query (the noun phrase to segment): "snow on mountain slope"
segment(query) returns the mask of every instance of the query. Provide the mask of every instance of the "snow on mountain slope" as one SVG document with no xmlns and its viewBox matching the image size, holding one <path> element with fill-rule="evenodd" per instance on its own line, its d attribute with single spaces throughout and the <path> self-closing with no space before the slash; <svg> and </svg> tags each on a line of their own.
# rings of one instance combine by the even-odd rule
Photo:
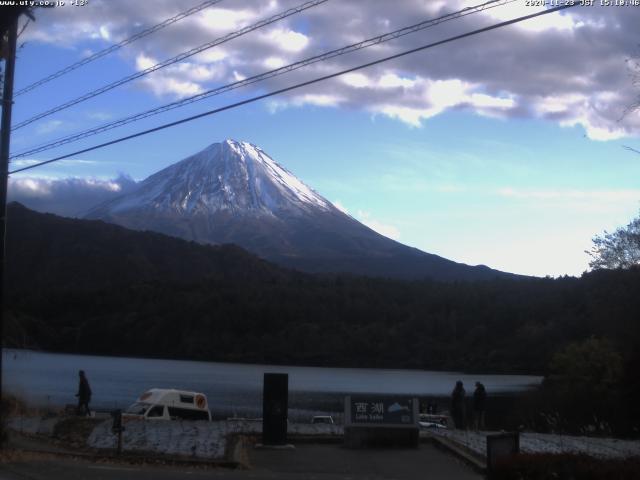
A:
<svg viewBox="0 0 640 480">
<path fill-rule="evenodd" d="M 98 208 L 102 213 L 119 214 L 132 210 L 153 208 L 181 215 L 210 214 L 222 211 L 238 214 L 267 214 L 278 215 L 284 212 L 294 214 L 315 209 L 327 211 L 335 207 L 278 164 L 258 147 L 248 143 L 225 140 L 224 142 L 211 145 L 200 152 L 153 175 L 142 182 L 133 194 L 126 195 Z"/>
<path fill-rule="evenodd" d="M 506 275 L 483 266 L 464 265 L 401 244 L 377 233 L 344 213 L 289 172 L 259 148 L 249 143 L 226 140 L 211 145 L 200 152 L 157 172 L 138 184 L 137 188 L 92 209 L 86 217 L 92 219 L 100 219 L 136 230 L 151 230 L 202 243 L 234 243 L 264 258 L 286 266 L 312 272 L 346 272 L 377 276 L 408 278 L 431 278 L 444 280 L 483 279 Z"/>
</svg>

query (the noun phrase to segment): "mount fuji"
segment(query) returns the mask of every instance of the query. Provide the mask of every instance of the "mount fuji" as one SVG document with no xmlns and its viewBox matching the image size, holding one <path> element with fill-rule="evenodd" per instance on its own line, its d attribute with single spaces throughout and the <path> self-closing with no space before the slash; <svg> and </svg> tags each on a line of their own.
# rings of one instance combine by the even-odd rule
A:
<svg viewBox="0 0 640 480">
<path fill-rule="evenodd" d="M 281 166 L 261 149 L 247 142 L 227 140 L 211 145 L 203 150 L 152 175 L 124 194 L 92 208 L 85 218 L 103 220 L 136 230 L 150 230 L 198 242 L 211 244 L 234 243 L 266 259 L 282 265 L 310 272 L 335 272 L 408 279 L 429 278 L 437 280 L 482 280 L 512 275 L 482 266 L 471 266 L 454 262 L 404 245 L 381 235 L 344 213 Z"/>
</svg>

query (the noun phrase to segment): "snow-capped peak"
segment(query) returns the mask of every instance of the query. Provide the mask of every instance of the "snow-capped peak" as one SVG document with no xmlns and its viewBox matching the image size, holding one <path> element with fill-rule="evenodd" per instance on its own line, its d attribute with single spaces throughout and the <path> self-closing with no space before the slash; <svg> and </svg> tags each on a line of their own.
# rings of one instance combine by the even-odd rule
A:
<svg viewBox="0 0 640 480">
<path fill-rule="evenodd" d="M 180 214 L 202 214 L 226 211 L 237 213 L 264 214 L 278 215 L 284 213 L 288 214 L 316 209 L 327 211 L 334 208 L 331 203 L 310 188 L 259 148 L 251 143 L 228 139 L 220 143 L 215 143 L 195 154 L 158 172 L 144 180 L 134 192 L 120 197 L 104 207 L 113 213 L 151 207 L 155 210 L 168 210 Z"/>
<path fill-rule="evenodd" d="M 290 172 L 281 166 L 257 146 L 247 142 L 238 142 L 234 140 L 228 139 L 223 142 L 223 152 L 229 151 L 236 155 L 242 161 L 252 160 L 263 166 L 273 181 L 282 186 L 283 189 L 294 194 L 295 198 L 301 202 L 312 204 L 325 209 L 329 207 L 329 202 L 301 181 Z"/>
</svg>

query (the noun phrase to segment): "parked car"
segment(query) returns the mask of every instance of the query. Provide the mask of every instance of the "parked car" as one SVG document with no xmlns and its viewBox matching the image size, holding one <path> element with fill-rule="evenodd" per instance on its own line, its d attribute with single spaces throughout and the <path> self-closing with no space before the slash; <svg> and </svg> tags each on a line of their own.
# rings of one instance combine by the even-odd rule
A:
<svg viewBox="0 0 640 480">
<path fill-rule="evenodd" d="M 447 428 L 451 425 L 451 421 L 450 417 L 446 415 L 430 414 L 419 414 L 419 424 L 421 428 Z"/>
<path fill-rule="evenodd" d="M 207 397 L 202 393 L 182 390 L 153 388 L 147 391 L 140 396 L 134 404 L 127 408 L 123 415 L 123 421 L 136 420 L 202 420 L 211 421 L 211 416 L 208 406 Z"/>
<path fill-rule="evenodd" d="M 332 416 L 328 415 L 326 416 L 314 416 L 311 421 L 312 424 L 334 424 L 334 422 Z"/>
</svg>

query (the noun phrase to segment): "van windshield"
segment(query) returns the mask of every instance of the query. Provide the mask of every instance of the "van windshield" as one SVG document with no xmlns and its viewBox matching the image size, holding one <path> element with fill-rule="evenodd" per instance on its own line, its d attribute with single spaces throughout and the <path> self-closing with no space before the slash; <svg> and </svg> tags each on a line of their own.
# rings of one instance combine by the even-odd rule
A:
<svg viewBox="0 0 640 480">
<path fill-rule="evenodd" d="M 144 415 L 147 410 L 151 405 L 152 404 L 142 402 L 138 402 L 133 404 L 127 408 L 126 413 L 130 414 L 139 415 Z"/>
</svg>

